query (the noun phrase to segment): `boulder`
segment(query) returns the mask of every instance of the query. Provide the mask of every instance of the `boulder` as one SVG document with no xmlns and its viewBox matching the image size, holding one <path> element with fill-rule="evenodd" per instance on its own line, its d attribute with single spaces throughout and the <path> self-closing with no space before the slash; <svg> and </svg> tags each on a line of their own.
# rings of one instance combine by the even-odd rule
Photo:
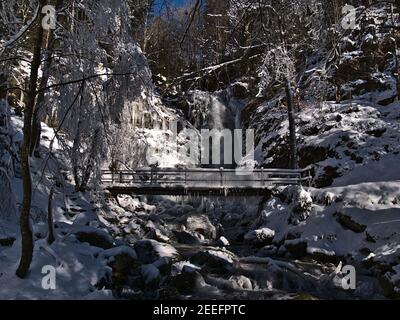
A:
<svg viewBox="0 0 400 320">
<path fill-rule="evenodd" d="M 174 234 L 178 242 L 179 243 L 183 244 L 192 245 L 198 244 L 200 243 L 200 239 L 195 235 L 189 232 L 185 231 L 173 231 Z"/>
<path fill-rule="evenodd" d="M 231 252 L 227 250 L 217 250 L 212 249 L 205 251 L 200 251 L 190 258 L 190 262 L 196 265 L 208 267 L 217 273 L 223 273 L 231 271 L 234 267 L 234 263 L 238 260 L 236 256 Z"/>
<path fill-rule="evenodd" d="M 175 261 L 179 260 L 179 254 L 175 248 L 168 244 L 158 242 L 154 240 L 140 240 L 135 243 L 134 247 L 138 257 L 139 262 L 143 264 L 150 264 L 163 257 L 171 259 L 171 261 Z"/>
<path fill-rule="evenodd" d="M 286 203 L 290 204 L 290 210 L 292 211 L 291 215 L 289 219 L 289 223 L 295 225 L 301 222 L 306 220 L 309 216 L 313 205 L 313 201 L 310 193 L 305 190 L 300 186 L 289 186 L 282 192 L 285 197 Z"/>
<path fill-rule="evenodd" d="M 91 246 L 98 247 L 104 249 L 109 249 L 114 247 L 114 239 L 105 231 L 101 229 L 98 229 L 90 227 L 80 227 L 78 231 L 74 233 L 78 241 L 87 243 L 91 245 Z"/>
<path fill-rule="evenodd" d="M 253 290 L 253 286 L 251 280 L 248 278 L 242 275 L 238 276 L 234 275 L 229 278 L 229 282 L 230 281 L 233 288 L 233 289 L 240 290 Z"/>
<path fill-rule="evenodd" d="M 166 257 L 162 257 L 154 262 L 153 264 L 159 271 L 160 269 L 161 274 L 166 275 L 171 273 L 172 264 L 172 260 L 170 258 Z"/>
<path fill-rule="evenodd" d="M 276 247 L 273 245 L 268 245 L 266 246 L 265 246 L 258 251 L 257 255 L 261 257 L 270 257 L 276 255 L 278 251 L 277 247 Z"/>
<path fill-rule="evenodd" d="M 206 215 L 195 214 L 191 214 L 179 219 L 179 222 L 183 223 L 185 226 L 187 231 L 190 231 L 198 233 L 203 235 L 205 238 L 210 239 L 215 239 L 217 234 L 216 228 L 214 226 Z"/>
<path fill-rule="evenodd" d="M 216 245 L 219 247 L 223 247 L 230 246 L 230 244 L 229 240 L 222 236 L 216 241 Z"/>
<path fill-rule="evenodd" d="M 286 240 L 284 244 L 284 249 L 285 247 L 286 251 L 290 253 L 294 258 L 299 259 L 304 258 L 307 254 L 307 242 L 304 240 L 296 239 L 294 240 Z"/>
<path fill-rule="evenodd" d="M 308 246 L 306 250 L 307 250 L 307 256 L 312 259 L 322 263 L 326 263 L 330 262 L 335 264 L 340 261 L 340 257 L 338 257 L 334 251 L 320 248 L 312 247 Z"/>
<path fill-rule="evenodd" d="M 158 268 L 152 264 L 146 264 L 148 265 L 143 265 L 141 268 L 141 274 L 146 287 L 149 288 L 155 288 L 157 287 L 159 283 L 161 278 L 161 274 Z"/>
<path fill-rule="evenodd" d="M 271 244 L 275 236 L 275 231 L 268 228 L 261 228 L 263 229 L 254 230 L 247 233 L 244 237 L 245 242 L 256 245 L 266 245 Z"/>
<path fill-rule="evenodd" d="M 99 256 L 99 260 L 106 260 L 107 265 L 112 268 L 112 285 L 114 288 L 123 286 L 127 284 L 129 279 L 130 275 L 134 274 L 135 270 L 138 266 L 137 261 L 137 256 L 135 252 L 132 248 L 125 246 L 104 250 Z"/>
<path fill-rule="evenodd" d="M 7 237 L 1 238 L 0 236 L 0 246 L 11 247 L 14 243 L 16 239 L 13 237 Z"/>
<path fill-rule="evenodd" d="M 203 287 L 206 283 L 203 277 L 199 272 L 195 271 L 190 271 L 192 272 L 183 272 L 171 278 L 170 281 L 169 285 L 174 288 L 180 293 L 186 295 L 188 295 L 193 294 L 197 292 L 198 288 Z"/>
<path fill-rule="evenodd" d="M 349 215 L 342 212 L 343 213 L 338 213 L 337 221 L 346 229 L 352 230 L 353 232 L 358 233 L 362 233 L 366 231 L 367 227 L 367 226 L 357 222 Z"/>
</svg>

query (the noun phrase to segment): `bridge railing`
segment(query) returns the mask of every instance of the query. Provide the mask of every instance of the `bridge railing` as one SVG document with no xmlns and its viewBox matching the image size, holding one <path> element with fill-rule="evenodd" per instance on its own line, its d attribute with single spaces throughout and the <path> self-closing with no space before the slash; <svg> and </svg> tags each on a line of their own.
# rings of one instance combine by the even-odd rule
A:
<svg viewBox="0 0 400 320">
<path fill-rule="evenodd" d="M 101 172 L 101 180 L 103 184 L 119 185 L 158 186 L 179 186 L 192 187 L 190 186 L 215 188 L 218 187 L 249 187 L 258 188 L 270 185 L 295 185 L 310 184 L 312 178 L 311 173 L 311 167 L 297 170 L 281 169 L 257 169 L 251 170 L 229 169 L 187 168 L 189 169 L 163 168 L 124 170 L 113 171 L 105 170 Z"/>
</svg>

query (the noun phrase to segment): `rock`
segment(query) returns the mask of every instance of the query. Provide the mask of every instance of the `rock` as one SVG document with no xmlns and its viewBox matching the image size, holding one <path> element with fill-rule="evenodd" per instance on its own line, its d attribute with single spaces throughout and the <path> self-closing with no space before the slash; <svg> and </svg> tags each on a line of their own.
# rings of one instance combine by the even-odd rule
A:
<svg viewBox="0 0 400 320">
<path fill-rule="evenodd" d="M 316 201 L 320 204 L 327 206 L 329 206 L 340 200 L 334 193 L 330 192 L 324 192 L 322 193 L 317 195 L 317 197 Z"/>
<path fill-rule="evenodd" d="M 190 258 L 190 262 L 200 266 L 205 266 L 211 269 L 216 273 L 220 272 L 223 273 L 228 272 L 232 270 L 235 262 L 237 262 L 237 257 L 231 252 L 227 250 L 215 250 L 211 249 L 206 251 L 200 251 Z"/>
<path fill-rule="evenodd" d="M 272 245 L 268 245 L 266 246 L 265 246 L 258 251 L 257 255 L 261 257 L 270 257 L 276 255 L 278 251 L 277 247 L 276 247 Z"/>
<path fill-rule="evenodd" d="M 237 99 L 246 99 L 248 96 L 249 92 L 246 84 L 238 82 L 232 84 L 230 88 L 231 93 L 232 97 L 236 98 Z"/>
<path fill-rule="evenodd" d="M 296 240 L 286 240 L 284 244 L 285 249 L 296 259 L 300 259 L 306 256 L 307 254 L 307 242 L 299 239 L 294 239 Z"/>
<path fill-rule="evenodd" d="M 136 242 L 134 246 L 136 252 L 139 260 L 142 264 L 150 264 L 163 257 L 170 258 L 173 262 L 179 260 L 179 254 L 175 248 L 168 244 L 158 242 L 154 240 L 141 240 Z"/>
<path fill-rule="evenodd" d="M 313 205 L 313 201 L 310 193 L 306 191 L 300 186 L 289 186 L 283 190 L 282 194 L 285 198 L 285 202 L 289 204 L 289 208 L 292 212 L 288 223 L 296 225 L 305 220 L 309 217 Z"/>
<path fill-rule="evenodd" d="M 173 231 L 174 234 L 178 242 L 179 243 L 183 244 L 192 245 L 198 244 L 200 243 L 200 239 L 194 235 L 186 231 Z"/>
<path fill-rule="evenodd" d="M 302 169 L 310 165 L 326 160 L 332 152 L 329 148 L 327 148 L 319 146 L 315 146 L 311 145 L 312 146 L 303 146 L 299 151 L 299 165 Z M 314 134 L 315 132 L 311 132 Z M 318 134 L 320 131 L 317 132 Z"/>
<path fill-rule="evenodd" d="M 205 238 L 210 239 L 215 239 L 217 233 L 216 229 L 209 219 L 206 215 L 195 214 L 191 214 L 179 219 L 179 222 L 183 223 L 188 231 L 196 232 L 197 233 L 202 234 Z"/>
<path fill-rule="evenodd" d="M 230 242 L 224 237 L 223 236 L 221 237 L 216 241 L 216 245 L 220 247 L 223 247 L 230 246 Z"/>
<path fill-rule="evenodd" d="M 171 274 L 174 276 L 184 272 L 198 271 L 202 269 L 201 268 L 197 266 L 194 265 L 188 261 L 179 261 L 181 262 L 174 263 L 171 268 Z"/>
<path fill-rule="evenodd" d="M 367 226 L 357 222 L 353 219 L 352 218 L 351 216 L 344 213 L 339 213 L 337 219 L 338 222 L 346 229 L 352 230 L 353 232 L 358 233 L 364 233 L 367 228 Z"/>
<path fill-rule="evenodd" d="M 132 248 L 126 246 L 122 246 L 106 250 L 99 255 L 99 260 L 106 260 L 107 265 L 112 268 L 112 287 L 120 287 L 126 285 L 128 282 L 129 276 L 133 274 L 138 265 L 137 262 L 137 256 L 135 252 Z"/>
<path fill-rule="evenodd" d="M 162 257 L 154 262 L 153 264 L 162 274 L 166 275 L 171 273 L 172 263 L 171 259 L 167 257 Z"/>
<path fill-rule="evenodd" d="M 159 229 L 154 229 L 150 231 L 151 237 L 153 239 L 160 242 L 166 243 L 170 243 L 171 241 L 168 236 L 164 235 Z"/>
<path fill-rule="evenodd" d="M 137 260 L 137 255 L 134 249 L 128 246 L 119 246 L 121 247 L 117 247 L 106 250 L 100 253 L 99 258 L 100 259 L 107 259 L 109 262 L 117 260 L 119 257 L 124 256 L 128 257 L 127 260 L 129 260 L 133 265 Z"/>
<path fill-rule="evenodd" d="M 135 199 L 128 195 L 118 195 L 117 199 L 120 206 L 126 210 L 131 212 L 135 212 L 138 208 L 141 208 L 141 205 L 139 200 Z"/>
<path fill-rule="evenodd" d="M 229 280 L 231 282 L 233 289 L 238 290 L 253 290 L 253 286 L 251 280 L 248 278 L 242 275 L 238 276 L 235 275 L 230 277 Z"/>
<path fill-rule="evenodd" d="M 81 227 L 78 229 L 80 230 L 75 233 L 77 240 L 81 242 L 85 242 L 91 245 L 92 246 L 98 247 L 104 249 L 109 249 L 114 247 L 114 240 L 106 231 L 99 229 L 88 227 Z"/>
<path fill-rule="evenodd" d="M 307 256 L 310 258 L 323 263 L 331 262 L 332 263 L 336 263 L 340 261 L 340 258 L 335 255 L 337 254 L 333 251 L 326 250 L 321 248 L 307 247 Z"/>
<path fill-rule="evenodd" d="M 0 246 L 11 247 L 14 243 L 17 240 L 13 237 L 7 237 L 5 238 L 0 238 Z"/>
<path fill-rule="evenodd" d="M 331 186 L 335 179 L 340 177 L 342 175 L 341 174 L 338 167 L 330 166 L 326 166 L 323 170 L 324 172 L 314 181 L 317 188 L 325 188 Z"/>
<path fill-rule="evenodd" d="M 169 285 L 176 289 L 178 292 L 184 295 L 189 295 L 195 293 L 199 287 L 203 287 L 206 284 L 204 279 L 202 275 L 198 272 L 196 271 L 192 271 L 194 272 L 184 272 L 175 276 L 170 279 L 170 281 Z"/>
<path fill-rule="evenodd" d="M 275 231 L 268 228 L 261 228 L 263 229 L 254 230 L 249 232 L 244 236 L 244 240 L 248 243 L 256 245 L 264 245 L 271 244 L 275 236 Z"/>
<path fill-rule="evenodd" d="M 141 274 L 143 278 L 145 285 L 150 288 L 155 288 L 157 287 L 159 283 L 161 278 L 161 274 L 158 268 L 152 264 L 147 264 L 149 265 L 143 265 L 141 268 Z"/>
<path fill-rule="evenodd" d="M 387 130 L 386 128 L 376 128 L 378 129 L 373 129 L 365 132 L 367 133 L 367 134 L 378 138 L 382 137 Z"/>
</svg>

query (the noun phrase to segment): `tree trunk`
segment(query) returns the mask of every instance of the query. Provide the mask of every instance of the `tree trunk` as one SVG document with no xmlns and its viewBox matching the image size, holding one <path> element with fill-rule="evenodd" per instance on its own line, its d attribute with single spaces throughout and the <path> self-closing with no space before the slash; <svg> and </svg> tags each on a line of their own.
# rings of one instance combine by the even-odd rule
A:
<svg viewBox="0 0 400 320">
<path fill-rule="evenodd" d="M 293 98 L 291 86 L 290 82 L 287 78 L 286 81 L 286 96 L 288 112 L 289 128 L 289 136 L 290 158 L 290 168 L 292 169 L 296 169 L 298 168 L 297 163 L 297 151 L 296 132 L 294 115 L 293 106 Z"/>
<path fill-rule="evenodd" d="M 23 142 L 21 152 L 21 172 L 23 183 L 23 195 L 22 206 L 20 216 L 21 242 L 21 256 L 19 265 L 16 274 L 18 277 L 23 278 L 27 275 L 32 260 L 33 252 L 33 237 L 30 222 L 30 215 L 32 191 L 32 183 L 31 178 L 29 158 L 31 139 L 31 132 L 32 116 L 35 103 L 38 76 L 38 72 L 41 62 L 41 49 L 43 37 L 43 30 L 40 19 L 36 23 L 36 27 L 34 30 L 35 39 L 34 44 L 33 57 L 31 65 L 31 71 L 29 85 L 29 89 L 27 97 L 27 102 L 24 111 Z M 43 7 L 45 4 L 45 0 L 40 0 L 39 5 L 39 12 L 41 12 Z"/>
<path fill-rule="evenodd" d="M 32 129 L 32 134 L 30 148 L 30 156 L 33 156 L 37 148 L 40 144 L 41 128 L 41 123 L 42 119 L 41 115 L 44 102 L 45 95 L 45 91 L 41 91 L 38 95 L 34 111 L 33 110 Z M 46 88 L 50 74 L 50 69 L 52 62 L 54 47 L 54 31 L 49 29 L 45 54 L 43 55 L 45 56 L 42 75 L 39 88 Z M 58 0 L 56 6 L 56 11 L 60 10 L 63 5 L 63 0 Z"/>
<path fill-rule="evenodd" d="M 53 209 L 52 204 L 54 192 L 54 187 L 52 187 L 50 191 L 48 202 L 48 236 L 47 241 L 50 246 L 55 240 L 54 230 L 53 221 Z"/>
</svg>

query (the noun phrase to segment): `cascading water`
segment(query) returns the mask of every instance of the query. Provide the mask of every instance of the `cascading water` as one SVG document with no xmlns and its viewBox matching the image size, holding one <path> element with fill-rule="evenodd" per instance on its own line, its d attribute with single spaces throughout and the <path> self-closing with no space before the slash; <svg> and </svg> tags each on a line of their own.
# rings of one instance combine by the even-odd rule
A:
<svg viewBox="0 0 400 320">
<path fill-rule="evenodd" d="M 194 91 L 190 93 L 190 99 L 189 119 L 198 130 L 205 129 L 213 130 L 220 135 L 219 138 L 223 139 L 223 130 L 229 130 L 233 133 L 233 129 L 242 129 L 241 120 L 241 113 L 245 104 L 245 102 L 241 100 L 237 100 L 231 97 L 229 90 L 226 90 L 213 93 L 198 91 Z M 210 148 L 210 164 L 202 164 L 203 167 L 213 167 L 236 168 L 233 151 L 234 149 L 233 142 L 229 147 L 232 151 L 232 161 L 224 158 L 225 148 L 228 147 L 225 142 L 221 140 L 220 157 L 220 163 L 211 165 L 212 154 L 211 145 Z"/>
</svg>

